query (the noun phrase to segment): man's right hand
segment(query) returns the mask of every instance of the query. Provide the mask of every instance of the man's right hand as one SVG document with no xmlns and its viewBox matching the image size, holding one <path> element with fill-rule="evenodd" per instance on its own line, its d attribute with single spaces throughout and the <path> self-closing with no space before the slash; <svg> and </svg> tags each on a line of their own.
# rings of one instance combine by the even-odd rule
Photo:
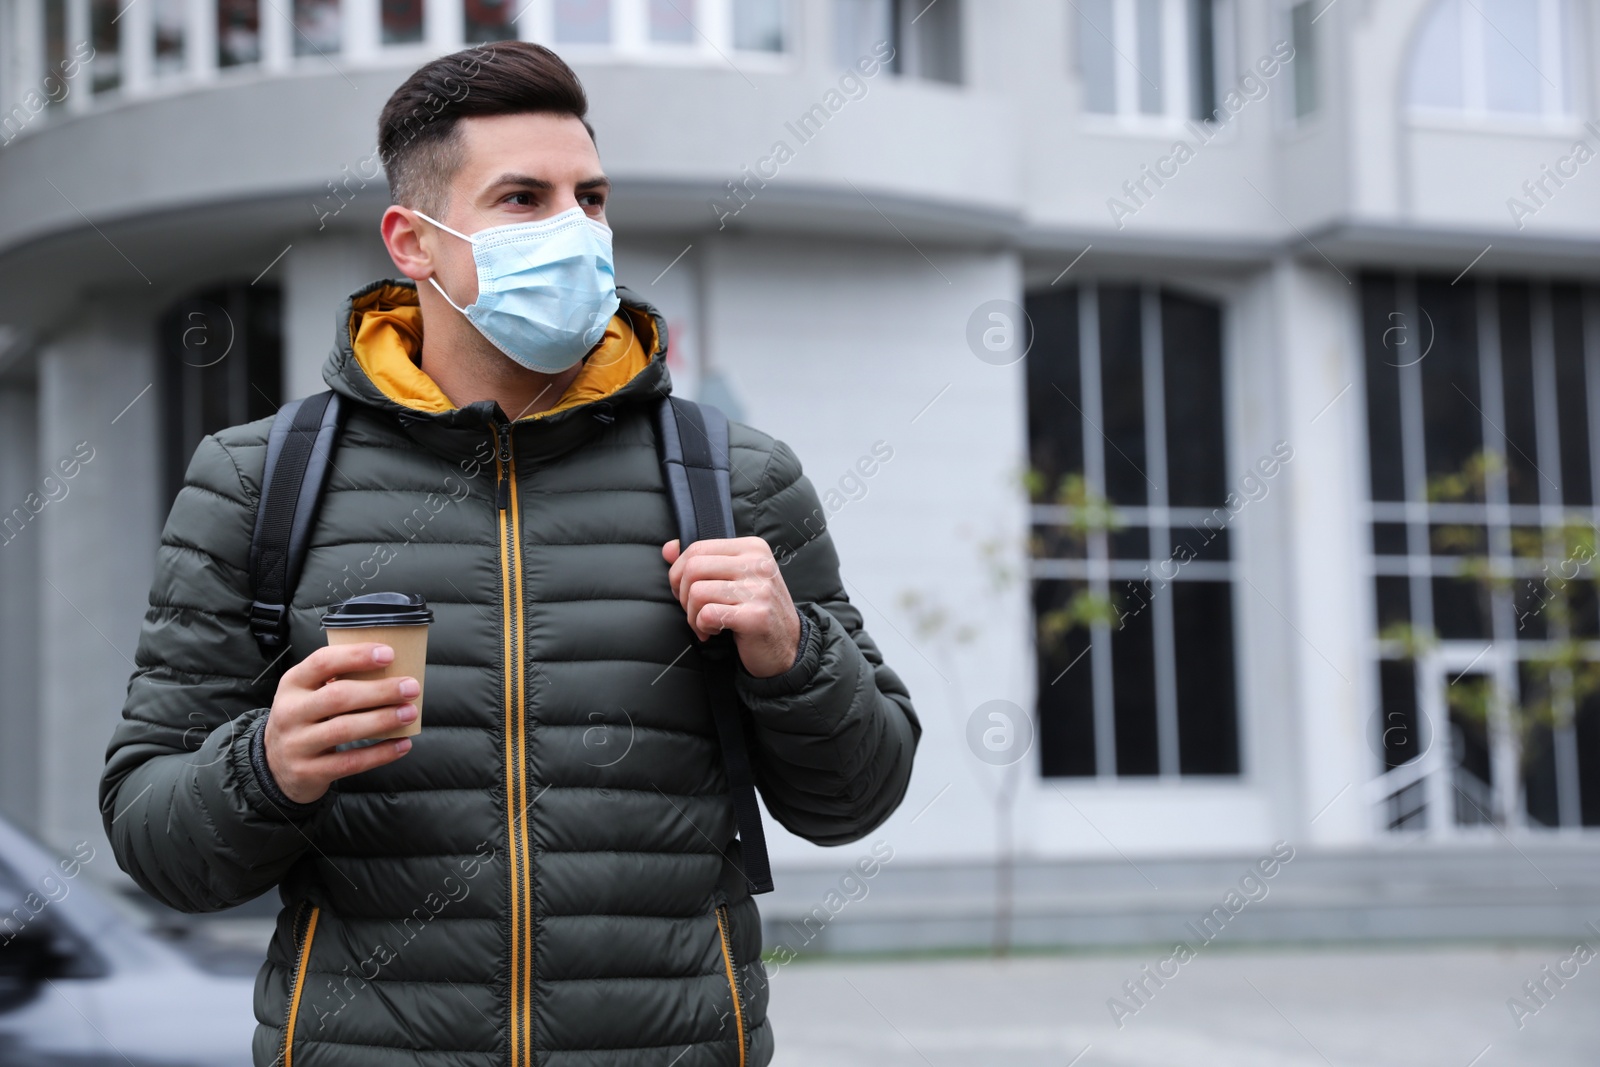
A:
<svg viewBox="0 0 1600 1067">
<path fill-rule="evenodd" d="M 410 738 L 400 738 L 338 752 L 335 746 L 385 733 L 416 719 L 417 708 L 408 701 L 420 694 L 420 685 L 412 676 L 362 681 L 338 676 L 382 668 L 393 661 L 394 653 L 389 645 L 366 642 L 320 648 L 283 674 L 267 719 L 264 746 L 269 771 L 284 794 L 297 803 L 309 803 L 323 796 L 333 781 L 395 761 L 411 748 Z"/>
</svg>

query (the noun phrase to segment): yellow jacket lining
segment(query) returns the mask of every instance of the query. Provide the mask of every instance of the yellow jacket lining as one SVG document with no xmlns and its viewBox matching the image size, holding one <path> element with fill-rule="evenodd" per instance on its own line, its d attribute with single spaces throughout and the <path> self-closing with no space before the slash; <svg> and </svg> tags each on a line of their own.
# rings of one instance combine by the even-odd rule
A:
<svg viewBox="0 0 1600 1067">
<path fill-rule="evenodd" d="M 457 406 L 419 366 L 423 335 L 422 311 L 414 288 L 390 283 L 355 300 L 349 325 L 354 358 L 369 378 L 390 400 L 417 411 L 432 413 L 454 410 Z M 607 396 L 623 386 L 647 366 L 658 342 L 654 323 L 648 313 L 623 306 L 614 314 L 601 341 L 592 349 L 583 366 L 555 405 L 528 418 L 539 418 Z"/>
</svg>

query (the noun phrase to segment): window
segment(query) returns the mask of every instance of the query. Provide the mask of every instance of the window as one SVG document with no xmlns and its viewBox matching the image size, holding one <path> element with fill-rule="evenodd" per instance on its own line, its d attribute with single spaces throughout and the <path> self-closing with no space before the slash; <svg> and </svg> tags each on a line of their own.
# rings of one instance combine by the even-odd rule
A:
<svg viewBox="0 0 1600 1067">
<path fill-rule="evenodd" d="M 1083 88 L 1083 106 L 1087 112 L 1128 117 L 1211 118 L 1217 110 L 1218 31 L 1232 12 L 1224 0 L 1071 0 L 1075 16 L 1076 66 Z"/>
<path fill-rule="evenodd" d="M 1578 29 L 1568 0 L 1436 0 L 1424 18 L 1411 56 L 1407 99 L 1414 112 L 1533 118 L 1562 116 L 1571 110 L 1571 75 Z"/>
<path fill-rule="evenodd" d="M 1592 445 L 1600 421 L 1600 288 L 1507 279 L 1452 286 L 1450 279 L 1374 274 L 1362 278 L 1378 692 L 1375 741 L 1391 791 L 1390 827 L 1438 830 L 1477 825 L 1600 826 L 1600 574 L 1595 565 L 1600 476 Z"/>
<path fill-rule="evenodd" d="M 380 40 L 383 45 L 417 44 L 423 40 L 424 27 L 423 0 L 379 0 L 380 20 Z"/>
<path fill-rule="evenodd" d="M 835 0 L 834 23 L 835 36 L 834 61 L 837 66 L 847 68 L 853 65 L 861 57 L 871 55 L 875 45 L 884 41 L 893 46 L 897 40 L 893 0 Z M 899 50 L 896 46 L 895 50 L 897 58 Z"/>
<path fill-rule="evenodd" d="M 515 39 L 518 35 L 514 19 L 518 13 L 519 5 L 513 0 L 463 0 L 464 31 L 462 40 L 469 44 Z"/>
<path fill-rule="evenodd" d="M 835 63 L 842 67 L 852 67 L 860 57 L 871 55 L 879 42 L 888 42 L 895 51 L 888 65 L 890 72 L 959 85 L 963 77 L 961 20 L 962 10 L 959 0 L 857 0 L 835 0 Z"/>
<path fill-rule="evenodd" d="M 736 49 L 747 51 L 783 52 L 784 48 L 784 0 L 735 0 L 733 11 L 733 42 Z"/>
<path fill-rule="evenodd" d="M 897 25 L 899 38 L 895 45 L 899 63 L 897 72 L 930 80 L 960 85 L 962 78 L 961 34 L 960 30 L 961 8 L 959 0 L 944 0 L 934 5 L 921 0 L 899 0 Z"/>
<path fill-rule="evenodd" d="M 45 0 L 43 7 L 46 49 L 45 54 L 47 70 L 60 71 L 66 58 L 68 48 L 67 33 L 67 0 Z M 59 107 L 67 99 L 67 94 L 56 95 L 51 93 L 46 95 L 47 107 Z"/>
<path fill-rule="evenodd" d="M 165 433 L 165 512 L 180 490 L 187 465 L 202 437 L 223 428 L 274 414 L 282 400 L 281 292 L 263 285 L 236 284 L 205 290 L 173 306 L 161 319 L 162 396 Z"/>
<path fill-rule="evenodd" d="M 293 0 L 293 47 L 295 56 L 314 55 L 328 55 L 339 52 L 341 46 L 341 9 L 339 0 Z"/>
<path fill-rule="evenodd" d="M 92 92 L 97 94 L 119 89 L 121 82 L 120 45 L 120 29 L 118 24 L 121 8 L 116 0 L 90 0 L 89 12 L 91 41 L 93 53 L 90 63 L 90 83 Z"/>
<path fill-rule="evenodd" d="M 1217 305 L 1156 287 L 1106 284 L 1029 297 L 1027 309 L 1035 333 L 1027 364 L 1033 535 L 1032 569 L 1037 638 L 1039 748 L 1043 776 L 1236 775 L 1240 765 L 1235 693 L 1233 564 L 1223 425 L 1221 310 Z"/>
<path fill-rule="evenodd" d="M 1320 66 L 1315 30 L 1315 23 L 1327 9 L 1318 5 L 1327 4 L 1328 0 L 1307 0 L 1290 6 L 1288 16 L 1290 41 L 1294 50 L 1292 97 L 1293 118 L 1298 121 L 1312 115 L 1318 108 L 1318 82 Z"/>
<path fill-rule="evenodd" d="M 217 66 L 223 68 L 259 62 L 261 56 L 260 0 L 217 0 Z"/>
<path fill-rule="evenodd" d="M 729 50 L 747 53 L 783 53 L 787 42 L 788 0 L 551 0 L 550 15 L 556 44 L 606 46 L 627 53 L 642 53 L 724 63 Z M 502 0 L 513 5 L 517 0 Z"/>
<path fill-rule="evenodd" d="M 152 16 L 154 39 L 153 70 L 157 77 L 181 74 L 185 65 L 185 36 L 186 12 L 184 0 L 152 0 L 153 8 Z"/>
</svg>

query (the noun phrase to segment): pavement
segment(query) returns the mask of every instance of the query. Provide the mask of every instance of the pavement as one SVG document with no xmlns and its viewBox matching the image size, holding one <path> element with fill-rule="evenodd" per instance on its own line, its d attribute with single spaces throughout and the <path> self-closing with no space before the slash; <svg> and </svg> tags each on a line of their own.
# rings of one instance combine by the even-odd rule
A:
<svg viewBox="0 0 1600 1067">
<path fill-rule="evenodd" d="M 1577 962 L 1573 945 L 1550 942 L 1495 946 L 1203 948 L 1182 964 L 1158 950 L 1005 958 L 799 959 L 773 971 L 769 1012 L 778 1045 L 772 1067 L 936 1067 L 976 1065 L 1015 1067 L 1501 1067 L 1592 1067 L 1600 1061 L 1600 961 Z M 1524 982 L 1545 980 L 1542 1004 L 1527 997 Z M 1144 991 L 1136 1002 L 1123 990 L 1124 983 L 1144 978 Z M 1169 975 L 1159 987 L 1142 973 L 1147 965 L 1156 976 Z M 1514 996 L 1524 1005 L 1519 1019 L 1507 1005 Z M 1116 1014 L 1107 1004 L 1115 996 L 1123 1006 Z"/>
</svg>

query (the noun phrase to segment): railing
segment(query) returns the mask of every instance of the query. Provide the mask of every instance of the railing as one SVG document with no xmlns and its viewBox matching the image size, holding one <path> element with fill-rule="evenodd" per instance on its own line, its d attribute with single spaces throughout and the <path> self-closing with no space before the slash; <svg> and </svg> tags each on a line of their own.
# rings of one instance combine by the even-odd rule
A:
<svg viewBox="0 0 1600 1067">
<path fill-rule="evenodd" d="M 146 96 L 201 86 L 239 75 L 413 64 L 478 42 L 517 38 L 545 42 L 575 60 L 615 60 L 688 65 L 735 64 L 740 70 L 781 68 L 793 53 L 798 5 L 792 0 L 0 0 L 0 147 L 55 113 L 88 111 L 104 100 Z"/>
<path fill-rule="evenodd" d="M 1514 813 L 1506 820 L 1497 819 L 1498 804 L 1493 786 L 1451 758 L 1449 746 L 1435 747 L 1422 756 L 1387 771 L 1365 784 L 1365 799 L 1377 817 L 1377 830 L 1419 832 L 1433 838 L 1450 837 L 1477 827 L 1496 827 L 1501 820 L 1509 823 L 1500 829 L 1515 832 L 1529 829 L 1525 813 Z"/>
<path fill-rule="evenodd" d="M 1438 797 L 1432 796 L 1448 765 L 1439 750 L 1432 750 L 1418 758 L 1389 770 L 1367 783 L 1365 790 L 1367 803 L 1378 813 L 1380 831 L 1427 829 L 1436 833 L 1447 830 L 1448 821 L 1441 823 L 1436 813 L 1440 808 Z"/>
</svg>

